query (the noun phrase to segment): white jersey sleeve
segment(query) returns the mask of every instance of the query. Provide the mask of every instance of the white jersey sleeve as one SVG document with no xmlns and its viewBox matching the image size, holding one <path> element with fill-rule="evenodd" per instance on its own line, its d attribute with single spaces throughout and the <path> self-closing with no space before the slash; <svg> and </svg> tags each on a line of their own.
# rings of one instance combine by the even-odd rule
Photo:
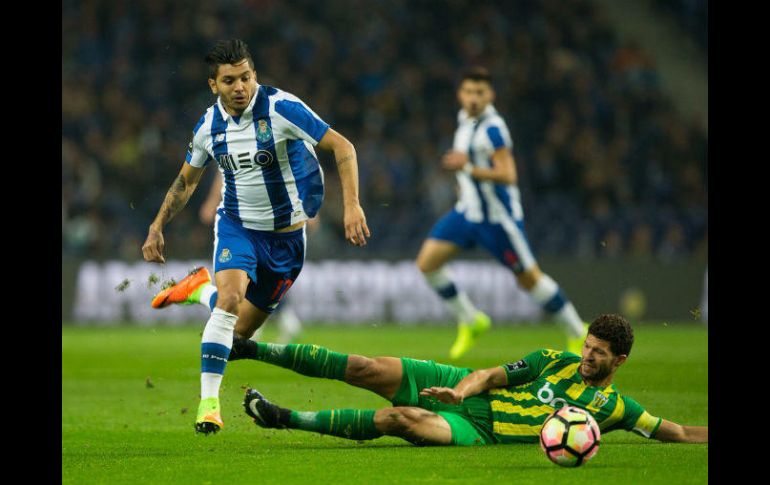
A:
<svg viewBox="0 0 770 485">
<path fill-rule="evenodd" d="M 282 92 L 279 98 L 274 101 L 274 112 L 281 116 L 287 123 L 281 123 L 280 127 L 283 137 L 289 139 L 301 139 L 309 143 L 313 146 L 317 145 L 329 129 L 329 125 L 323 120 L 311 109 L 303 102 L 298 98 L 290 93 Z"/>
</svg>

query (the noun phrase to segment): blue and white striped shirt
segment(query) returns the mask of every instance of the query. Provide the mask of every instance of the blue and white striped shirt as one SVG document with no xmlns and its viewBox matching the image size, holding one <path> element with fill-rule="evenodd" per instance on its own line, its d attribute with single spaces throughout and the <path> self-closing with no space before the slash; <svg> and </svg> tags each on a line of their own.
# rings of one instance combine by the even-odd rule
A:
<svg viewBox="0 0 770 485">
<path fill-rule="evenodd" d="M 330 127 L 296 96 L 273 87 L 260 85 L 249 105 L 237 119 L 227 114 L 219 98 L 199 120 L 195 128 L 186 159 L 194 167 L 204 167 L 210 160 L 215 160 L 224 177 L 220 208 L 248 229 L 271 231 L 287 227 L 315 216 L 322 202 L 324 190 L 323 175 L 314 148 Z"/>
<path fill-rule="evenodd" d="M 463 213 L 467 221 L 479 223 L 483 222 L 498 223 L 523 220 L 523 214 L 518 187 L 514 184 L 501 184 L 490 181 L 479 181 L 463 171 L 457 171 L 456 175 L 460 190 L 459 199 L 455 206 L 457 211 Z M 513 148 L 513 143 L 506 123 L 491 104 L 476 118 L 472 118 L 462 109 L 458 115 L 458 127 L 454 135 L 453 149 L 468 154 L 470 162 L 475 166 L 485 168 L 493 167 L 492 154 L 501 147 Z"/>
</svg>

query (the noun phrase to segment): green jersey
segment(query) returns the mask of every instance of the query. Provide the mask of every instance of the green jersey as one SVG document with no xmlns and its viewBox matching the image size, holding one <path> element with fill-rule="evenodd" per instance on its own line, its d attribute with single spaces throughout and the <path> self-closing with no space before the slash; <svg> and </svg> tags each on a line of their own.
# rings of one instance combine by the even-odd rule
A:
<svg viewBox="0 0 770 485">
<path fill-rule="evenodd" d="M 508 378 L 508 387 L 491 389 L 485 395 L 489 401 L 492 414 L 493 433 L 501 443 L 522 442 L 537 442 L 541 428 L 546 418 L 555 410 L 567 405 L 580 407 L 593 415 L 603 433 L 621 429 L 634 432 L 648 438 L 654 435 L 663 420 L 647 413 L 641 405 L 631 398 L 621 395 L 611 384 L 605 387 L 590 386 L 584 383 L 578 369 L 581 358 L 575 354 L 548 349 L 541 349 L 526 356 L 520 361 L 503 365 Z"/>
</svg>

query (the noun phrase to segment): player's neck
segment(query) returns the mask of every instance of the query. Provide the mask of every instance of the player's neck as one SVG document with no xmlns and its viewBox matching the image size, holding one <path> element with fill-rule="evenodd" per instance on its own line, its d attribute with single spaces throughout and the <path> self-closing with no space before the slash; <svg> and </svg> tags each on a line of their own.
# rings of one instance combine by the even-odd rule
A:
<svg viewBox="0 0 770 485">
<path fill-rule="evenodd" d="M 467 109 L 464 109 L 466 115 L 467 115 L 469 119 L 478 119 L 484 116 L 484 114 L 488 111 L 491 104 L 488 104 L 482 108 L 479 112 L 475 114 L 471 114 Z"/>
<path fill-rule="evenodd" d="M 612 384 L 614 373 L 604 378 L 605 379 L 593 380 L 583 378 L 583 381 L 590 386 L 597 387 L 606 387 Z"/>
</svg>

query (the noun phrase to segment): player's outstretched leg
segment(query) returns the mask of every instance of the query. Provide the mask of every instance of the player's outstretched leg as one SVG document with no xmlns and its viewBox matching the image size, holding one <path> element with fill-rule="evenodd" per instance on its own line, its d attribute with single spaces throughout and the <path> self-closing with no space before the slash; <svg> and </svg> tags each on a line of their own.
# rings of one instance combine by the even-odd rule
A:
<svg viewBox="0 0 770 485">
<path fill-rule="evenodd" d="M 257 391 L 253 389 L 248 389 L 243 403 L 245 411 L 254 421 L 257 425 L 264 428 L 289 429 L 298 429 L 332 435 L 353 440 L 368 440 L 378 438 L 384 434 L 376 428 L 374 421 L 375 410 L 342 409 L 313 412 L 299 412 L 283 408 L 269 401 Z"/>
<path fill-rule="evenodd" d="M 310 344 L 280 344 L 254 341 L 236 336 L 233 340 L 229 360 L 252 359 L 289 369 L 305 376 L 338 380 L 354 386 L 369 390 L 389 400 L 393 398 L 400 386 L 403 374 L 402 360 L 394 357 L 367 357 L 360 355 L 338 353 L 326 348 Z"/>
<path fill-rule="evenodd" d="M 163 290 L 156 294 L 151 303 L 152 307 L 158 309 L 163 308 L 172 304 L 179 304 L 186 305 L 200 303 L 209 306 L 212 310 L 216 301 L 216 287 L 211 284 L 211 277 L 209 271 L 204 267 L 200 267 L 192 270 L 187 276 L 177 283 Z"/>
<path fill-rule="evenodd" d="M 279 429 L 297 429 L 359 441 L 375 439 L 384 435 L 397 436 L 416 444 L 425 445 L 451 445 L 451 429 L 446 421 L 436 414 L 417 407 L 396 407 L 377 410 L 347 409 L 338 409 L 313 412 L 300 412 L 281 407 L 269 401 L 256 390 L 248 389 L 243 403 L 246 414 L 250 416 L 259 427 Z"/>
</svg>

